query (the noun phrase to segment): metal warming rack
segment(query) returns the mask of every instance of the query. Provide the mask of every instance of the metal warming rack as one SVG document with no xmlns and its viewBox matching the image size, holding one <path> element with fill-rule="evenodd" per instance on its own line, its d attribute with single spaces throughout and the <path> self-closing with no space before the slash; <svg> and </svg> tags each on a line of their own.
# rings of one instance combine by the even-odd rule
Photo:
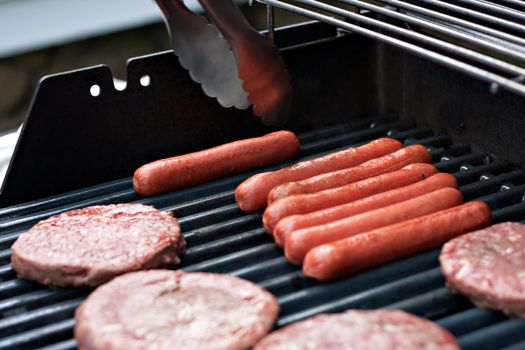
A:
<svg viewBox="0 0 525 350">
<path fill-rule="evenodd" d="M 402 49 L 421 57 L 490 83 L 491 92 L 496 93 L 501 87 L 525 97 L 525 2 L 518 0 L 501 0 L 497 1 L 477 0 L 455 0 L 451 1 L 433 0 L 377 0 L 382 6 L 359 0 L 339 0 L 330 2 L 313 0 L 255 0 L 267 5 L 268 31 L 273 39 L 275 17 L 273 7 L 278 8 L 335 26 L 339 29 L 367 37 Z M 348 10 L 348 5 L 352 6 L 353 10 Z"/>
</svg>

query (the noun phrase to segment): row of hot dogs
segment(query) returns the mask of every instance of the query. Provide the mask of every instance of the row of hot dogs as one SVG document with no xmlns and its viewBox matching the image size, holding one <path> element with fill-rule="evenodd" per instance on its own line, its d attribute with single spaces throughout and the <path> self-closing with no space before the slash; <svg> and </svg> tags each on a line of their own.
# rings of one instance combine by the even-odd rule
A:
<svg viewBox="0 0 525 350">
<path fill-rule="evenodd" d="M 352 148 L 310 160 L 304 161 L 276 171 L 261 173 L 251 177 L 237 187 L 235 194 L 239 208 L 250 213 L 266 207 L 263 216 L 264 227 L 274 238 L 277 245 L 283 248 L 287 259 L 293 264 L 303 264 L 303 272 L 308 276 L 324 281 L 340 278 L 360 270 L 438 246 L 463 233 L 487 226 L 491 220 L 491 209 L 483 202 L 470 202 L 465 205 L 456 180 L 451 174 L 441 173 L 431 164 L 432 156 L 426 148 L 420 145 L 404 146 L 395 139 L 382 138 L 356 148 Z"/>
<path fill-rule="evenodd" d="M 489 207 L 483 202 L 464 203 L 456 180 L 451 174 L 441 173 L 433 166 L 431 153 L 422 145 L 403 146 L 401 142 L 390 138 L 381 138 L 361 146 L 347 149 L 297 163 L 275 171 L 259 173 L 247 179 L 236 188 L 235 197 L 240 209 L 246 212 L 256 212 L 264 209 L 263 224 L 278 246 L 284 248 L 285 256 L 291 263 L 302 264 L 305 275 L 324 281 L 342 277 L 359 270 L 438 246 L 458 235 L 490 224 L 491 214 Z M 299 139 L 291 132 L 281 131 L 257 138 L 238 141 L 203 151 L 150 163 L 138 169 L 134 177 L 134 187 L 140 194 L 150 195 L 187 186 L 293 158 L 300 152 Z"/>
<path fill-rule="evenodd" d="M 481 200 L 464 203 L 456 179 L 452 174 L 441 173 L 433 166 L 431 153 L 422 145 L 403 146 L 399 141 L 388 138 L 381 138 L 361 146 L 347 149 L 297 163 L 275 171 L 259 173 L 247 179 L 236 188 L 235 197 L 240 209 L 246 212 L 256 212 L 264 209 L 263 224 L 278 246 L 284 248 L 285 257 L 293 264 L 302 264 L 304 274 L 321 281 L 327 281 L 344 277 L 361 270 L 440 246 L 449 241 L 446 252 L 440 259 L 449 286 L 468 296 L 477 305 L 491 307 L 513 315 L 525 316 L 525 283 L 521 280 L 525 273 L 522 267 L 525 262 L 525 254 L 519 253 L 525 249 L 525 226 L 517 223 L 504 223 L 467 235 L 462 234 L 489 226 L 492 219 L 491 208 Z M 218 147 L 196 157 L 195 154 L 178 157 L 176 161 L 159 161 L 164 172 L 172 166 L 172 176 L 187 171 L 180 165 L 198 159 L 193 169 L 206 169 L 217 177 L 246 170 L 248 166 L 271 164 L 295 157 L 299 152 L 299 141 L 293 133 L 282 131 L 258 138 L 240 141 Z M 454 247 L 464 245 L 478 253 L 475 257 L 461 257 Z M 135 187 L 140 191 L 141 176 L 149 171 L 147 165 L 135 173 Z M 217 162 L 223 165 L 219 172 L 212 166 Z M 208 156 L 213 153 L 216 158 L 212 161 Z M 484 288 L 488 285 L 499 288 Z"/>
</svg>

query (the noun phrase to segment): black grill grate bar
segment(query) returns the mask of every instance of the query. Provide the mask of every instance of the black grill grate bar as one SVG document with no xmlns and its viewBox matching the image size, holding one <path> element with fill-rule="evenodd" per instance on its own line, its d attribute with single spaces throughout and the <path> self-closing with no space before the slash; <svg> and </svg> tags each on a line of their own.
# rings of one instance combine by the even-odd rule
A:
<svg viewBox="0 0 525 350">
<path fill-rule="evenodd" d="M 13 279 L 15 276 L 16 275 L 14 271 L 9 264 L 4 266 L 0 266 L 0 281 L 5 281 Z"/>
<path fill-rule="evenodd" d="M 257 283 L 279 296 L 284 296 L 292 294 L 302 289 L 313 287 L 318 288 L 323 285 L 340 290 L 344 289 L 361 291 L 369 288 L 376 287 L 381 283 L 385 283 L 417 273 L 431 269 L 437 266 L 437 258 L 440 250 L 434 250 L 404 259 L 398 260 L 386 265 L 373 268 L 365 272 L 359 273 L 355 275 L 350 279 L 321 284 L 318 282 L 303 275 L 298 267 L 294 267 L 297 271 L 277 278 L 271 278 Z"/>
<path fill-rule="evenodd" d="M 265 243 L 252 248 L 247 249 L 226 255 L 222 255 L 213 259 L 200 263 L 189 265 L 184 265 L 184 261 L 182 267 L 186 271 L 191 271 L 224 272 L 232 270 L 240 266 L 244 266 L 246 260 L 251 261 L 257 261 L 270 260 L 274 258 L 282 256 L 282 252 L 272 243 Z"/>
<path fill-rule="evenodd" d="M 33 310 L 28 311 L 25 313 L 0 320 L 0 334 L 6 336 L 14 333 L 29 327 L 33 328 L 47 324 L 52 320 L 62 317 L 67 317 L 72 315 L 76 309 L 85 298 L 77 298 L 71 300 Z"/>
<path fill-rule="evenodd" d="M 42 348 L 39 350 L 72 350 L 76 349 L 76 341 L 72 339 L 71 339 L 64 341 L 48 346 Z"/>
<path fill-rule="evenodd" d="M 184 235 L 189 246 L 195 246 L 240 233 L 242 232 L 260 227 L 261 219 L 261 214 L 248 214 L 250 215 L 245 215 L 229 220 L 207 226 L 186 232 Z"/>
<path fill-rule="evenodd" d="M 297 277 L 303 280 L 302 286 L 303 290 L 284 293 L 279 293 L 281 302 L 288 308 L 294 308 L 303 303 L 301 298 L 307 298 L 313 301 L 317 304 L 331 302 L 334 298 L 343 297 L 346 295 L 358 293 L 380 287 L 385 284 L 391 283 L 418 273 L 420 277 L 433 274 L 436 267 L 436 259 L 428 259 L 435 255 L 431 253 L 415 257 L 399 264 L 392 264 L 388 271 L 382 267 L 377 268 L 371 273 L 364 273 L 358 274 L 350 280 L 343 280 L 324 284 L 330 287 L 330 292 L 328 293 L 324 285 L 310 279 L 299 273 Z"/>
<path fill-rule="evenodd" d="M 180 218 L 179 222 L 183 231 L 188 231 L 193 230 L 201 226 L 208 225 L 211 223 L 217 223 L 223 220 L 229 220 L 239 216 L 242 213 L 235 202 L 232 204 L 228 205 L 209 210 L 203 212 Z M 177 212 L 174 212 L 175 216 L 177 216 Z"/>
<path fill-rule="evenodd" d="M 417 138 L 410 136 L 404 141 L 405 146 L 416 144 L 432 145 L 434 147 L 438 148 L 442 148 L 450 146 L 452 142 L 449 136 L 447 135 L 432 135 L 425 138 Z"/>
<path fill-rule="evenodd" d="M 525 349 L 525 340 L 524 340 L 509 346 L 507 346 L 503 348 L 500 349 L 502 350 L 521 350 Z"/>
<path fill-rule="evenodd" d="M 11 249 L 7 249 L 0 251 L 0 264 L 5 264 L 9 262 L 10 261 L 11 253 Z"/>
<path fill-rule="evenodd" d="M 9 298 L 16 295 L 20 295 L 24 293 L 41 287 L 40 285 L 26 280 L 13 279 L 15 280 L 11 280 L 4 282 L 0 283 L 0 300 L 5 300 L 3 299 Z"/>
<path fill-rule="evenodd" d="M 0 340 L 0 349 L 29 349 L 37 347 L 72 336 L 72 330 L 75 324 L 74 320 L 70 318 L 65 320 L 17 334 L 17 335 L 4 340 Z M 72 341 L 73 344 L 76 348 L 76 342 Z"/>
<path fill-rule="evenodd" d="M 94 205 L 107 204 L 122 202 L 129 202 L 137 198 L 137 195 L 132 190 L 128 189 L 123 191 L 118 192 L 108 195 L 104 195 L 97 198 L 93 198 L 73 204 L 65 205 L 67 206 L 55 207 L 50 210 L 45 210 L 41 212 L 33 213 L 29 215 L 14 219 L 7 219 L 0 222 L 0 230 L 11 228 L 42 220 L 50 216 L 58 214 L 62 212 Z"/>
<path fill-rule="evenodd" d="M 261 241 L 267 240 L 270 242 L 268 235 L 262 227 L 260 227 L 255 229 L 241 233 L 237 235 L 217 240 L 213 242 L 188 248 L 186 255 L 184 257 L 184 263 L 189 265 L 201 262 L 221 254 L 232 252 L 251 246 L 256 246 L 261 243 Z"/>
<path fill-rule="evenodd" d="M 200 212 L 203 207 L 215 207 L 219 205 L 231 204 L 231 203 L 235 202 L 233 198 L 234 190 L 229 190 L 220 193 L 186 202 L 179 204 L 164 206 L 161 208 L 166 211 L 171 211 L 175 213 L 180 217 L 187 216 Z"/>
<path fill-rule="evenodd" d="M 131 178 L 127 178 L 101 184 L 87 188 L 70 192 L 68 193 L 54 196 L 4 208 L 0 208 L 0 219 L 16 217 L 29 214 L 51 208 L 79 202 L 86 198 L 92 198 L 104 196 L 123 190 L 130 190 Z"/>
<path fill-rule="evenodd" d="M 58 292 L 54 290 L 46 289 L 39 289 L 37 291 L 19 295 L 11 298 L 0 301 L 0 314 L 3 317 L 7 317 L 14 313 L 13 309 L 19 310 L 17 308 L 23 309 L 26 311 L 42 307 L 44 303 L 48 305 L 71 298 L 84 296 L 86 291 L 74 289 L 65 289 Z"/>
<path fill-rule="evenodd" d="M 467 310 L 448 316 L 437 321 L 440 325 L 450 330 L 454 334 L 458 336 L 486 327 L 492 324 L 497 323 L 506 319 L 504 315 L 500 313 L 485 309 L 477 308 L 474 308 Z"/>
<path fill-rule="evenodd" d="M 281 304 L 284 316 L 281 316 L 277 324 L 279 327 L 314 315 L 320 313 L 332 313 L 354 308 L 380 308 L 407 297 L 423 293 L 442 286 L 444 282 L 440 269 L 437 267 L 433 269 L 416 274 L 360 292 L 322 303 L 316 303 L 305 309 L 304 302 L 308 301 L 312 303 L 312 299 L 304 300 L 299 311 L 286 314 L 287 303 Z M 330 294 L 329 289 L 324 292 Z M 305 293 L 309 293 L 308 289 Z"/>
<path fill-rule="evenodd" d="M 489 204 L 494 207 L 501 208 L 524 200 L 525 189 L 525 185 L 513 186 L 507 189 L 507 185 L 503 185 L 498 193 L 480 198 Z"/>
<path fill-rule="evenodd" d="M 367 288 L 363 288 L 362 284 L 350 283 L 332 284 L 329 290 L 320 284 L 307 289 L 295 292 L 283 296 L 279 299 L 283 310 L 297 309 L 298 304 L 304 305 L 302 299 L 307 298 L 314 301 L 318 304 L 332 302 L 334 298 L 339 298 L 349 294 L 360 293 L 364 292 L 368 295 L 374 294 L 374 288 L 383 288 L 384 285 L 390 283 L 398 283 L 402 280 L 407 287 L 412 287 L 416 285 L 426 285 L 426 288 L 431 288 L 432 281 L 437 280 L 435 286 L 438 287 L 442 285 L 443 280 L 439 270 L 434 265 L 431 269 L 419 272 L 413 271 L 410 281 L 403 279 L 409 275 L 402 278 L 399 276 L 391 277 L 389 281 L 369 281 Z M 401 294 L 403 298 L 407 296 L 405 294 Z M 399 286 L 404 290 L 404 286 Z"/>
<path fill-rule="evenodd" d="M 485 178 L 481 181 L 476 182 L 462 186 L 461 189 L 465 196 L 469 198 L 477 196 L 477 197 L 490 194 L 499 191 L 502 185 L 506 183 L 511 183 L 515 185 L 521 185 L 525 183 L 525 170 L 517 170 L 511 172 Z"/>
<path fill-rule="evenodd" d="M 467 154 L 461 156 L 455 157 L 449 156 L 445 157 L 441 157 L 439 162 L 435 163 L 434 164 L 439 171 L 453 173 L 459 171 L 464 164 L 475 165 L 473 166 L 482 165 L 487 161 L 483 155 L 479 154 Z"/>
<path fill-rule="evenodd" d="M 523 218 L 523 214 L 525 213 L 525 202 L 521 202 L 511 206 L 497 210 L 493 211 L 492 215 L 494 224 L 495 223 L 507 221 L 517 221 Z"/>
<path fill-rule="evenodd" d="M 467 308 L 471 308 L 472 304 L 467 299 L 451 293 L 445 286 L 420 295 L 388 305 L 386 308 L 397 309 L 401 309 L 418 315 L 426 318 L 433 319 L 440 318 L 452 313 L 456 313 Z"/>
<path fill-rule="evenodd" d="M 246 267 L 229 272 L 232 275 L 247 279 L 255 282 L 264 283 L 265 280 L 275 281 L 276 275 L 285 275 L 290 277 L 289 273 L 297 273 L 298 267 L 288 263 L 285 258 L 282 256 L 277 258 L 247 266 Z M 285 281 L 288 282 L 289 278 Z"/>
<path fill-rule="evenodd" d="M 504 162 L 494 161 L 496 162 L 479 165 L 478 166 L 464 165 L 461 166 L 458 172 L 454 173 L 455 176 L 460 186 L 465 185 L 469 183 L 473 183 L 480 180 L 482 176 L 488 179 L 489 177 L 496 176 L 504 172 L 510 171 L 510 165 Z"/>
<path fill-rule="evenodd" d="M 386 136 L 402 141 L 411 138 L 422 139 L 430 137 L 436 134 L 434 132 L 431 128 L 418 127 L 414 127 L 416 128 L 411 128 L 407 130 L 402 131 L 392 130 L 388 132 Z"/>
<path fill-rule="evenodd" d="M 375 125 L 388 123 L 392 123 L 398 121 L 397 115 L 394 113 L 389 113 L 375 117 L 361 119 L 354 121 L 340 123 L 310 131 L 304 132 L 297 136 L 302 144 L 305 144 L 339 135 L 342 133 L 350 133 L 359 130 L 367 129 Z"/>
<path fill-rule="evenodd" d="M 335 149 L 339 147 L 344 147 L 350 144 L 358 144 L 373 139 L 387 136 L 390 130 L 404 130 L 416 127 L 413 122 L 404 121 L 400 121 L 385 124 L 380 123 L 368 129 L 367 129 L 346 134 L 340 134 L 327 139 L 318 140 L 307 144 L 301 145 L 301 149 L 302 153 L 313 154 L 326 151 L 328 149 Z"/>
<path fill-rule="evenodd" d="M 525 334 L 525 320 L 510 319 L 512 320 L 505 320 L 459 337 L 458 342 L 463 350 L 476 350 L 495 349 L 523 340 L 523 334 Z"/>
<path fill-rule="evenodd" d="M 5 233 L 0 236 L 0 249 L 5 249 L 11 247 L 11 246 L 20 234 L 27 230 L 27 227 L 22 227 L 24 228 L 19 228 Z"/>
<path fill-rule="evenodd" d="M 437 266 L 436 260 L 423 256 L 411 260 L 418 263 L 413 266 L 406 264 L 400 264 L 389 269 L 391 273 L 386 275 L 377 272 L 373 274 L 377 277 L 372 280 L 368 279 L 370 275 L 365 273 L 356 276 L 350 281 L 344 280 L 328 284 L 329 288 L 325 288 L 326 284 L 315 283 L 312 287 L 307 289 L 293 292 L 282 296 L 280 300 L 282 306 L 286 306 L 290 303 L 293 308 L 293 304 L 299 302 L 302 297 L 307 297 L 318 302 L 327 302 L 332 301 L 335 297 L 347 295 L 350 293 L 362 292 L 364 290 L 370 290 L 386 283 L 390 283 L 408 276 L 417 274 L 421 277 Z M 424 264 L 424 258 L 429 259 Z"/>
</svg>

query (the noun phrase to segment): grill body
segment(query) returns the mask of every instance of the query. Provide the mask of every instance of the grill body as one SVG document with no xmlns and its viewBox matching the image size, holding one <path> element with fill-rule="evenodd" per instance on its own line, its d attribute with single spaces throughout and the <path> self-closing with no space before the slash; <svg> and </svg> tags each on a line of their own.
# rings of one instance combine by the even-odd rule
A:
<svg viewBox="0 0 525 350">
<path fill-rule="evenodd" d="M 277 327 L 323 312 L 335 312 L 353 308 L 400 308 L 434 320 L 451 330 L 458 338 L 464 349 L 494 349 L 521 344 L 525 330 L 525 320 L 511 320 L 499 313 L 475 308 L 463 297 L 452 294 L 445 288 L 438 262 L 439 249 L 426 252 L 360 273 L 337 282 L 321 284 L 303 276 L 299 268 L 286 262 L 281 251 L 272 243 L 262 227 L 260 214 L 243 214 L 236 206 L 233 194 L 236 185 L 254 172 L 219 180 L 184 190 L 148 198 L 139 198 L 133 191 L 130 177 L 78 191 L 0 210 L 1 237 L 0 266 L 0 348 L 11 349 L 31 348 L 45 346 L 49 349 L 72 349 L 76 346 L 72 336 L 74 310 L 90 292 L 85 289 L 67 289 L 52 290 L 34 283 L 17 279 L 13 270 L 9 266 L 10 246 L 17 236 L 39 220 L 62 211 L 96 204 L 135 202 L 153 205 L 163 210 L 170 210 L 178 217 L 189 247 L 182 266 L 185 271 L 203 271 L 227 273 L 251 280 L 266 288 L 278 297 L 282 309 Z M 306 159 L 386 135 L 400 139 L 407 144 L 421 143 L 430 147 L 436 165 L 440 170 L 453 173 L 457 177 L 466 200 L 480 199 L 486 201 L 494 211 L 494 221 L 524 220 L 525 170 L 513 170 L 507 163 L 494 160 L 485 154 L 471 151 L 467 146 L 456 144 L 447 136 L 390 115 L 385 117 L 376 117 L 313 130 L 300 134 L 302 146 L 300 159 Z"/>
<path fill-rule="evenodd" d="M 261 227 L 261 214 L 244 214 L 236 207 L 233 192 L 238 184 L 252 174 L 290 164 L 281 164 L 178 191 L 149 198 L 140 198 L 133 192 L 130 175 L 139 164 L 162 157 L 209 147 L 229 140 L 243 138 L 267 132 L 249 113 L 221 109 L 201 94 L 174 62 L 169 52 L 130 61 L 130 80 L 147 73 L 152 77 L 150 90 L 131 84 L 125 93 L 112 92 L 107 68 L 99 67 L 47 78 L 40 85 L 2 197 L 6 204 L 34 197 L 39 199 L 0 208 L 0 349 L 73 349 L 74 311 L 91 290 L 85 289 L 50 289 L 31 282 L 17 279 L 9 264 L 11 245 L 19 234 L 41 220 L 66 210 L 99 204 L 138 202 L 172 211 L 179 220 L 189 248 L 182 265 L 183 270 L 228 273 L 254 281 L 276 295 L 282 308 L 277 327 L 323 312 L 335 312 L 353 308 L 400 308 L 436 321 L 453 332 L 464 349 L 517 349 L 525 347 L 525 321 L 510 319 L 499 313 L 475 308 L 464 298 L 447 291 L 438 263 L 439 248 L 365 271 L 337 282 L 321 284 L 303 276 L 298 268 L 288 264 Z M 284 52 L 296 92 L 293 115 L 289 128 L 299 133 L 302 146 L 299 161 L 385 136 L 395 137 L 406 144 L 421 143 L 430 147 L 437 168 L 456 175 L 466 200 L 480 199 L 488 203 L 494 211 L 494 222 L 525 220 L 525 171 L 519 168 L 523 160 L 523 122 L 519 117 L 525 106 L 525 100 L 503 90 L 494 96 L 485 84 L 385 46 L 352 36 L 338 37 L 333 29 L 317 24 L 308 24 L 279 31 L 276 36 L 282 46 L 295 45 Z M 64 148 L 62 137 L 72 144 L 50 168 L 45 155 Z M 95 80 L 105 93 L 97 100 L 88 95 L 89 87 Z M 90 185 L 86 188 L 48 197 L 44 196 Z M 44 158 L 31 161 L 33 148 Z M 111 149 L 111 141 L 120 145 Z M 70 136 L 75 127 L 80 131 Z M 164 70 L 172 73 L 162 77 Z"/>
<path fill-rule="evenodd" d="M 45 77 L 40 83 L 0 194 L 0 205 L 4 206 L 31 200 L 129 176 L 137 167 L 152 160 L 198 150 L 233 140 L 264 134 L 269 131 L 250 112 L 221 108 L 214 100 L 207 97 L 178 64 L 170 51 L 130 60 L 128 64 L 128 87 L 123 92 L 114 89 L 110 69 L 101 66 Z M 457 141 L 467 143 L 477 150 L 489 152 L 522 166 L 525 158 L 525 119 L 521 117 L 525 108 L 525 99 L 503 90 L 494 95 L 487 84 L 388 46 L 352 35 L 338 37 L 336 29 L 317 23 L 310 23 L 279 30 L 276 34 L 277 45 L 285 48 L 283 54 L 293 79 L 294 97 L 292 117 L 286 128 L 299 133 L 376 113 L 398 112 L 400 116 L 449 134 Z M 88 93 L 94 83 L 101 87 L 101 95 L 95 98 Z M 139 82 L 143 75 L 150 75 L 151 85 L 143 88 Z"/>
</svg>

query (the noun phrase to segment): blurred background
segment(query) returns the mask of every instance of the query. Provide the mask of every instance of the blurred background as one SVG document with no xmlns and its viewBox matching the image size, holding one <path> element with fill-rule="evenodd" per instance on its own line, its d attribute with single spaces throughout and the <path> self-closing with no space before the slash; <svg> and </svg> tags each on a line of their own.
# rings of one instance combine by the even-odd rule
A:
<svg viewBox="0 0 525 350">
<path fill-rule="evenodd" d="M 0 0 L 0 135 L 19 127 L 26 116 L 35 87 L 42 76 L 99 64 L 108 64 L 116 78 L 126 80 L 126 70 L 125 63 L 128 58 L 170 49 L 168 36 L 158 8 L 151 0 Z M 246 1 L 238 0 L 239 6 L 252 25 L 259 30 L 266 29 L 266 7 L 262 5 L 248 6 Z M 276 10 L 276 25 L 280 26 L 305 20 Z M 184 0 L 193 11 L 200 11 L 200 7 L 195 0 Z"/>
</svg>

